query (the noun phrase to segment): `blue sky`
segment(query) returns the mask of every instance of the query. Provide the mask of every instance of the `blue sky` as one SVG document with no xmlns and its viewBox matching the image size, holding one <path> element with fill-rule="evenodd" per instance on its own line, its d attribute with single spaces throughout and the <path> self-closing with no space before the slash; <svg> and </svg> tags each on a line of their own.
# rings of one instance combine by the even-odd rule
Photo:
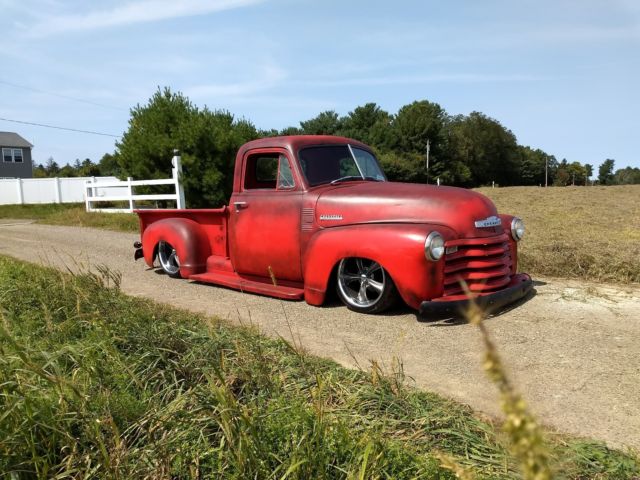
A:
<svg viewBox="0 0 640 480">
<path fill-rule="evenodd" d="M 599 166 L 605 158 L 615 158 L 617 167 L 640 166 L 637 143 L 640 136 L 640 0 L 436 1 L 180 0 L 76 1 L 48 0 L 0 0 L 0 117 L 121 135 L 127 128 L 130 106 L 146 102 L 159 85 L 184 92 L 196 105 L 226 109 L 253 122 L 258 128 L 283 128 L 315 116 L 320 111 L 332 109 L 343 115 L 366 102 L 375 102 L 393 114 L 403 105 L 424 98 L 438 103 L 453 115 L 477 110 L 497 119 L 514 132 L 520 143 L 542 149 L 561 158 Z M 51 156 L 61 164 L 88 157 L 95 161 L 114 148 L 114 138 L 21 125 L 0 120 L 0 130 L 18 132 L 34 144 L 34 159 L 41 163 Z"/>
</svg>

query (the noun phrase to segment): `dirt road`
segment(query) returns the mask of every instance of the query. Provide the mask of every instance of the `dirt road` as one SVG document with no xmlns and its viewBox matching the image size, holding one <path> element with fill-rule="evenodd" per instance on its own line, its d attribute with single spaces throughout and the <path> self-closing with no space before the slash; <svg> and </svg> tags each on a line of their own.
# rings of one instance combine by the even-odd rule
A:
<svg viewBox="0 0 640 480">
<path fill-rule="evenodd" d="M 418 386 L 447 396 L 490 414 L 499 415 L 496 390 L 485 378 L 480 366 L 481 350 L 479 335 L 475 328 L 466 324 L 448 325 L 418 322 L 414 314 L 406 309 L 382 316 L 358 315 L 335 303 L 319 309 L 300 302 L 286 302 L 171 278 L 148 269 L 141 261 L 134 263 L 132 243 L 138 235 L 72 227 L 57 227 L 0 220 L 0 254 L 57 266 L 79 263 L 104 264 L 123 274 L 122 288 L 125 293 L 148 298 L 227 319 L 232 322 L 253 323 L 265 334 L 292 337 L 310 353 L 332 358 L 347 366 L 359 365 L 365 367 L 374 359 L 389 367 L 395 356 L 404 363 L 405 372 Z M 487 325 L 518 387 L 539 419 L 545 424 L 560 431 L 604 440 L 614 446 L 640 446 L 640 287 L 612 286 L 554 279 L 537 279 L 536 295 L 517 308 L 487 321 Z"/>
</svg>

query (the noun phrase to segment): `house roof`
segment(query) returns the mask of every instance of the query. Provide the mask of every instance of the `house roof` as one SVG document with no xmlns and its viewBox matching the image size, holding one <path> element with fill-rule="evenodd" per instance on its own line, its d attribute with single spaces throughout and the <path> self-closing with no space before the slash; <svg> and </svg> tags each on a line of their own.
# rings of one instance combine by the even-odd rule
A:
<svg viewBox="0 0 640 480">
<path fill-rule="evenodd" d="M 17 147 L 32 148 L 33 146 L 32 144 L 16 133 L 12 132 L 0 132 L 0 146 L 9 147 Z"/>
</svg>

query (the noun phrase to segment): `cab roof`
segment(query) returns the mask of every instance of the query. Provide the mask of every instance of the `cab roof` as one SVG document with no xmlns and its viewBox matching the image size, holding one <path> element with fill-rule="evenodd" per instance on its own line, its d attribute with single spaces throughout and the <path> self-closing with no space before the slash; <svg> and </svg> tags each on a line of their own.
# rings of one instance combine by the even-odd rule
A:
<svg viewBox="0 0 640 480">
<path fill-rule="evenodd" d="M 238 153 L 241 157 L 249 150 L 260 148 L 283 148 L 288 150 L 293 153 L 297 152 L 302 148 L 309 146 L 345 144 L 357 145 L 370 150 L 370 147 L 359 141 L 346 137 L 326 135 L 296 135 L 292 136 L 285 136 L 267 137 L 251 141 L 243 145 Z"/>
</svg>

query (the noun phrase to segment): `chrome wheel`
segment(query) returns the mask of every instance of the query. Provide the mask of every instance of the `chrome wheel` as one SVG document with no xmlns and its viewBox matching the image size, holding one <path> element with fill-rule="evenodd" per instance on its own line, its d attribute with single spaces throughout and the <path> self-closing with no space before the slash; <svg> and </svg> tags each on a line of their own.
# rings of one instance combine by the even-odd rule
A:
<svg viewBox="0 0 640 480">
<path fill-rule="evenodd" d="M 353 257 L 342 259 L 339 264 L 337 274 L 337 291 L 342 301 L 351 309 L 366 313 L 372 313 L 379 312 L 389 307 L 395 301 L 395 287 L 391 279 L 380 264 L 372 260 Z"/>
<path fill-rule="evenodd" d="M 171 276 L 178 277 L 180 276 L 180 262 L 175 248 L 169 243 L 161 240 L 158 244 L 158 255 L 161 266 L 165 273 Z"/>
</svg>

